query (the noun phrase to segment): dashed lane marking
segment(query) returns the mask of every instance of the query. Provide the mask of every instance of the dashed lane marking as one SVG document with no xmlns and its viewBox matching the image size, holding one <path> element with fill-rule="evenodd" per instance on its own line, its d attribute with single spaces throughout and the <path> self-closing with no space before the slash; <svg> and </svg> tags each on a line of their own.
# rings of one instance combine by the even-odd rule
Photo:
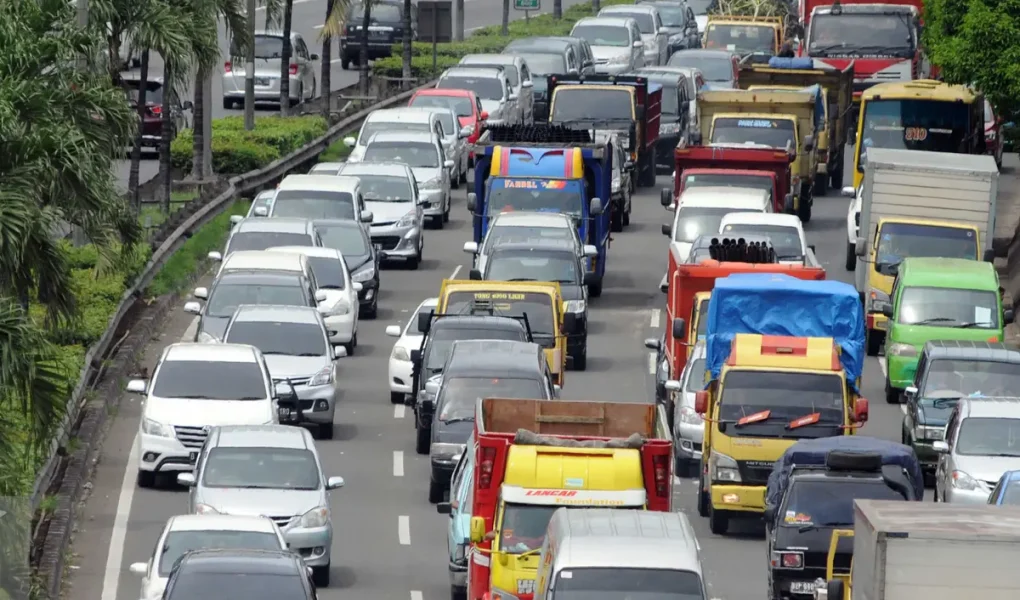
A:
<svg viewBox="0 0 1020 600">
<path fill-rule="evenodd" d="M 402 404 L 394 406 L 394 419 L 403 419 L 405 415 L 406 406 Z"/>
<path fill-rule="evenodd" d="M 410 592 L 410 596 L 411 600 L 423 600 L 423 595 L 421 591 L 415 590 L 411 590 Z"/>
<path fill-rule="evenodd" d="M 651 312 L 650 327 L 653 329 L 657 329 L 660 323 L 661 311 L 660 309 L 653 309 Z"/>
<path fill-rule="evenodd" d="M 393 451 L 393 475 L 396 477 L 404 477 L 404 453 L 401 451 Z"/>
<path fill-rule="evenodd" d="M 656 353 L 648 353 L 648 374 L 654 375 L 656 371 Z"/>
<path fill-rule="evenodd" d="M 457 275 L 460 271 L 462 267 L 462 265 L 458 265 L 453 271 L 450 276 L 449 279 L 456 279 Z"/>
<path fill-rule="evenodd" d="M 398 517 L 398 540 L 401 545 L 410 545 L 409 516 L 402 515 Z"/>
</svg>

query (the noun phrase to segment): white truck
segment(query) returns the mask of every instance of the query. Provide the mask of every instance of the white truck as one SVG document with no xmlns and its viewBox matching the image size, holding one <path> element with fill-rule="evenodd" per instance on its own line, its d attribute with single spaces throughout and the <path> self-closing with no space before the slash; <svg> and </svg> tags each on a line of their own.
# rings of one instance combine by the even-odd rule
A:
<svg viewBox="0 0 1020 600">
<path fill-rule="evenodd" d="M 957 600 L 968 598 L 987 600 L 1014 600 L 1020 597 L 1020 580 L 1017 576 L 1017 566 L 1020 562 L 1020 508 L 1006 506 L 945 504 L 863 500 L 855 500 L 854 549 L 851 576 L 851 600 Z"/>
</svg>

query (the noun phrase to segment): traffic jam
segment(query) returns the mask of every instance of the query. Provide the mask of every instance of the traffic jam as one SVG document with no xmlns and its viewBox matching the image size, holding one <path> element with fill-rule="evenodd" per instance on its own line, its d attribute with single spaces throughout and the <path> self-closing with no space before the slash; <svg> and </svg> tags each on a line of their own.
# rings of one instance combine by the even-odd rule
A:
<svg viewBox="0 0 1020 600">
<path fill-rule="evenodd" d="M 430 475 L 408 484 L 423 490 L 448 535 L 428 541 L 447 560 L 450 595 L 469 600 L 709 600 L 715 577 L 702 561 L 706 535 L 762 547 L 769 600 L 955 598 L 978 587 L 983 598 L 1015 598 L 1020 589 L 1004 547 L 1020 548 L 1020 521 L 999 506 L 1020 503 L 1020 350 L 1004 341 L 1014 310 L 1004 303 L 992 249 L 1002 152 L 993 109 L 979 90 L 940 82 L 920 43 L 922 4 L 802 0 L 789 18 L 707 13 L 682 0 L 654 0 L 610 7 L 577 22 L 571 36 L 517 39 L 501 54 L 471 54 L 402 107 L 374 111 L 345 143 L 349 158 L 286 177 L 235 220 L 209 284 L 195 289 L 183 311 L 194 316 L 193 337 L 166 346 L 149 378 L 127 381 L 127 391 L 144 399 L 136 447 L 138 488 L 189 490 L 146 561 L 129 564 L 143 599 L 195 599 L 212 586 L 251 596 L 311 600 L 328 589 L 343 528 L 331 508 L 353 489 L 322 454 L 335 440 L 348 357 L 358 356 L 360 324 L 387 310 L 387 284 L 428 265 L 431 239 L 457 215 L 470 223 L 458 269 L 384 332 L 394 342 L 385 365 L 391 407 L 414 424 L 406 432 Z M 653 298 L 663 321 L 643 345 L 653 357 L 654 397 L 567 399 L 572 381 L 597 363 L 588 350 L 604 334 L 591 315 L 617 271 L 613 251 L 646 233 L 630 224 L 637 203 L 647 199 L 668 217 L 657 260 L 667 265 Z M 824 264 L 804 232 L 825 195 L 847 203 L 845 253 Z M 869 408 L 895 404 L 904 418 L 899 441 L 868 436 Z M 765 532 L 751 540 L 737 532 L 749 522 Z M 644 39 L 666 29 L 674 27 L 659 47 Z"/>
</svg>

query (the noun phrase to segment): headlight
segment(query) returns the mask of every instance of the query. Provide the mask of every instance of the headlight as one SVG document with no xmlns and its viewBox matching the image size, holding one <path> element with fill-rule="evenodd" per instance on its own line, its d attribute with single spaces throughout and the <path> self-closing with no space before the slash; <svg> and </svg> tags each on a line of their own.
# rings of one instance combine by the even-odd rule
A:
<svg viewBox="0 0 1020 600">
<path fill-rule="evenodd" d="M 585 312 L 586 308 L 586 300 L 569 300 L 564 302 L 564 311 L 572 313 L 581 313 Z"/>
<path fill-rule="evenodd" d="M 721 454 L 713 452 L 709 459 L 709 470 L 712 481 L 736 483 L 741 482 L 741 478 L 738 470 L 736 461 L 731 457 Z"/>
<path fill-rule="evenodd" d="M 965 472 L 956 470 L 952 472 L 951 477 L 952 481 L 951 483 L 954 488 L 967 491 L 990 491 L 987 485 L 982 481 L 973 478 Z"/>
<path fill-rule="evenodd" d="M 420 189 L 437 190 L 441 187 L 441 177 L 437 177 L 430 179 L 422 184 L 420 184 Z"/>
<path fill-rule="evenodd" d="M 916 425 L 914 431 L 914 435 L 917 440 L 940 441 L 944 439 L 944 428 L 940 427 L 935 427 L 920 425 Z"/>
<path fill-rule="evenodd" d="M 869 295 L 869 303 L 867 308 L 869 312 L 875 312 L 875 305 L 880 302 L 883 303 L 889 303 L 889 295 L 879 290 L 871 289 Z"/>
<path fill-rule="evenodd" d="M 887 351 L 886 352 L 888 356 L 905 357 L 917 357 L 917 350 L 913 345 L 900 343 L 894 343 L 887 347 Z"/>
<path fill-rule="evenodd" d="M 200 343 L 218 343 L 222 340 L 204 331 L 199 334 L 197 340 Z"/>
<path fill-rule="evenodd" d="M 333 372 L 332 365 L 324 367 L 318 372 L 310 378 L 308 385 L 313 386 L 328 385 L 326 384 L 332 383 L 333 377 Z"/>
<path fill-rule="evenodd" d="M 693 408 L 685 406 L 680 408 L 680 421 L 683 423 L 693 425 L 703 425 L 704 421 L 702 416 L 697 413 Z"/>
<path fill-rule="evenodd" d="M 660 135 L 669 134 L 675 134 L 679 133 L 680 129 L 680 125 L 677 123 L 665 123 L 660 125 L 659 131 Z"/>
<path fill-rule="evenodd" d="M 417 216 L 416 212 L 412 211 L 400 218 L 397 222 L 395 227 L 410 227 L 414 225 L 416 220 Z"/>
<path fill-rule="evenodd" d="M 365 268 L 359 270 L 352 274 L 352 280 L 354 281 L 363 283 L 373 279 L 375 276 L 375 269 L 374 265 L 370 265 Z"/>
<path fill-rule="evenodd" d="M 396 360 L 406 362 L 410 361 L 408 350 L 401 346 L 395 346 L 390 357 Z"/>
<path fill-rule="evenodd" d="M 326 526 L 330 518 L 330 513 L 328 507 L 320 506 L 322 507 L 317 507 L 305 513 L 300 520 L 300 526 L 307 528 L 316 528 Z"/>
<path fill-rule="evenodd" d="M 220 512 L 211 506 L 206 504 L 196 504 L 196 514 L 221 514 Z"/>
<path fill-rule="evenodd" d="M 160 437 L 170 438 L 174 437 L 172 429 L 168 426 L 147 418 L 143 418 L 141 427 L 143 432 L 149 435 Z"/>
<path fill-rule="evenodd" d="M 432 443 L 430 449 L 430 455 L 437 458 L 451 458 L 454 456 L 463 452 L 466 446 L 465 444 L 439 443 Z"/>
<path fill-rule="evenodd" d="M 629 56 L 621 55 L 619 56 L 615 56 L 608 59 L 608 64 L 625 64 L 629 62 Z"/>
<path fill-rule="evenodd" d="M 619 192 L 621 188 L 621 179 L 618 177 L 614 177 L 612 180 L 612 192 L 615 193 Z"/>
</svg>

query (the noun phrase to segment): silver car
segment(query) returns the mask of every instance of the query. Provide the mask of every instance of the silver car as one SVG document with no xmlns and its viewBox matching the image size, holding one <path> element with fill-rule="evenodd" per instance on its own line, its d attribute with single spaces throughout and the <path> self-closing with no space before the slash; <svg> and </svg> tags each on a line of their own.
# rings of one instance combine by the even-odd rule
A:
<svg viewBox="0 0 1020 600">
<path fill-rule="evenodd" d="M 449 219 L 451 199 L 449 174 L 454 162 L 447 158 L 440 139 L 430 132 L 403 132 L 381 132 L 374 135 L 366 145 L 363 162 L 403 163 L 410 167 L 417 183 L 418 191 L 425 217 L 431 220 L 435 228 L 442 228 Z"/>
<path fill-rule="evenodd" d="M 663 24 L 659 10 L 656 6 L 649 4 L 639 4 L 635 5 L 620 5 L 604 7 L 598 14 L 599 17 L 608 17 L 631 18 L 636 21 L 644 44 L 643 50 L 646 65 L 664 65 L 668 60 L 669 31 Z"/>
<path fill-rule="evenodd" d="M 933 441 L 933 449 L 940 454 L 936 470 L 935 502 L 972 504 L 986 504 L 991 492 L 1004 472 L 1020 469 L 1020 400 L 1013 398 L 966 397 L 959 400 L 947 422 L 944 441 Z"/>
<path fill-rule="evenodd" d="M 322 242 L 311 221 L 300 218 L 282 218 L 250 218 L 239 220 L 234 224 L 230 233 L 223 253 L 209 252 L 208 259 L 215 261 L 220 261 L 231 252 L 239 250 L 265 250 L 272 247 L 285 246 L 322 246 Z"/>
<path fill-rule="evenodd" d="M 373 214 L 374 218 L 369 230 L 373 244 L 378 246 L 383 259 L 405 261 L 414 269 L 421 262 L 424 239 L 424 216 L 423 205 L 426 201 L 417 194 L 417 185 L 411 167 L 402 163 L 364 162 L 345 165 L 339 173 L 344 176 L 357 177 L 361 182 L 361 187 L 366 206 Z"/>
<path fill-rule="evenodd" d="M 330 491 L 344 486 L 343 477 L 324 477 L 313 437 L 308 431 L 300 428 L 277 425 L 258 426 L 234 426 L 214 428 L 202 449 L 194 473 L 178 474 L 178 483 L 189 487 L 189 512 L 193 514 L 231 514 L 269 517 L 280 527 L 291 551 L 299 554 L 312 569 L 316 586 L 328 586 L 333 534 L 330 507 Z"/>
<path fill-rule="evenodd" d="M 591 47 L 594 55 L 596 73 L 615 75 L 645 66 L 644 44 L 638 25 L 634 19 L 623 17 L 587 17 L 577 21 L 571 32 L 572 36 L 587 40 Z"/>
<path fill-rule="evenodd" d="M 533 85 L 530 70 L 524 58 L 515 54 L 468 54 L 461 59 L 460 64 L 473 67 L 503 67 L 510 81 L 512 92 L 517 95 L 517 105 L 524 123 L 531 123 L 534 118 L 534 108 Z"/>
<path fill-rule="evenodd" d="M 517 96 L 513 91 L 508 76 L 503 68 L 458 66 L 446 70 L 440 77 L 436 87 L 440 89 L 461 89 L 473 91 L 480 100 L 484 111 L 488 113 L 487 125 L 513 124 L 522 122 L 521 112 L 517 104 Z"/>
<path fill-rule="evenodd" d="M 517 211 L 506 213 L 501 213 L 492 219 L 481 245 L 474 242 L 466 242 L 463 247 L 464 252 L 473 256 L 473 269 L 484 272 L 488 258 L 496 247 L 502 244 L 538 241 L 570 241 L 578 257 L 586 263 L 586 268 L 590 269 L 588 262 L 590 258 L 597 256 L 598 252 L 596 246 L 583 244 L 577 232 L 577 227 L 571 216 L 560 213 L 547 213 Z"/>
<path fill-rule="evenodd" d="M 282 32 L 277 30 L 260 30 L 255 32 L 254 40 L 255 50 L 255 102 L 279 102 L 284 37 Z M 316 97 L 315 61 L 319 61 L 319 56 L 310 52 L 300 33 L 291 32 L 291 62 L 289 72 L 289 97 L 292 105 Z M 231 51 L 233 59 L 225 62 L 222 78 L 223 105 L 224 109 L 232 109 L 235 103 L 244 103 L 246 71 L 239 52 Z"/>
<path fill-rule="evenodd" d="M 696 392 L 705 388 L 706 354 L 705 344 L 702 340 L 696 344 L 678 381 L 667 381 L 665 386 L 672 399 L 673 430 L 678 476 L 696 476 L 701 461 L 704 430 L 704 419 L 694 410 Z"/>
<path fill-rule="evenodd" d="M 451 189 L 459 188 L 460 183 L 466 183 L 469 169 L 469 159 L 470 149 L 467 141 L 474 129 L 470 126 L 460 127 L 458 116 L 452 108 L 446 107 L 430 106 L 432 107 L 410 107 L 403 109 L 409 111 L 415 110 L 426 111 L 434 114 L 440 119 L 443 135 L 441 139 L 446 157 L 453 161 L 454 165 L 450 172 Z"/>
</svg>

